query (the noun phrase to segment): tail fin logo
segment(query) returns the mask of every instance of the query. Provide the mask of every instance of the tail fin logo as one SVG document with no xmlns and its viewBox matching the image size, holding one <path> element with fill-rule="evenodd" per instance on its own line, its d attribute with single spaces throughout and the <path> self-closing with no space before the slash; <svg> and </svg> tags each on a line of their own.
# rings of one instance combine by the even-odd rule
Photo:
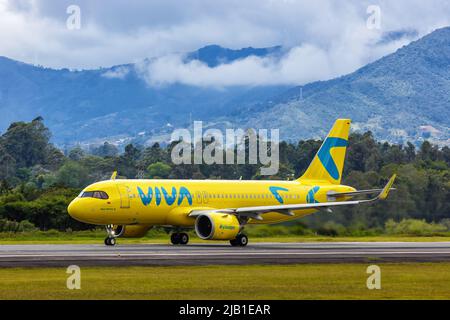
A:
<svg viewBox="0 0 450 320">
<path fill-rule="evenodd" d="M 335 162 L 330 153 L 331 149 L 337 147 L 347 147 L 348 141 L 344 139 L 335 137 L 328 137 L 324 142 L 318 153 L 318 157 L 320 161 L 324 167 L 333 179 L 337 180 L 340 178 L 340 174 Z"/>
<path fill-rule="evenodd" d="M 307 203 L 318 203 L 320 202 L 315 199 L 315 194 L 319 191 L 320 187 L 318 186 L 316 186 L 314 187 L 308 191 L 306 198 Z"/>
</svg>

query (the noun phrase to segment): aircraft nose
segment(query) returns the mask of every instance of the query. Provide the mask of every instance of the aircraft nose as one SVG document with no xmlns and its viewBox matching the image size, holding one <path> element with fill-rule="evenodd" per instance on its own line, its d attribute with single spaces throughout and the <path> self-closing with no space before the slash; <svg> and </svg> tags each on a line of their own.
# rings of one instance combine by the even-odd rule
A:
<svg viewBox="0 0 450 320">
<path fill-rule="evenodd" d="M 74 199 L 69 205 L 68 208 L 68 212 L 71 217 L 79 221 L 83 222 L 83 213 L 81 209 L 80 203 L 79 203 L 78 199 Z"/>
</svg>

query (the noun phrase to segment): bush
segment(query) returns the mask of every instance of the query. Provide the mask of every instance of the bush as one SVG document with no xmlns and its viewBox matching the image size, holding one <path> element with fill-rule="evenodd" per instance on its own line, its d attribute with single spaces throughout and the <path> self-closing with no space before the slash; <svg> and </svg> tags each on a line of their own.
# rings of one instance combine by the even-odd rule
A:
<svg viewBox="0 0 450 320">
<path fill-rule="evenodd" d="M 405 219 L 399 222 L 395 222 L 395 221 L 391 219 L 386 222 L 385 227 L 386 233 L 390 234 L 399 235 L 429 236 L 437 235 L 441 235 L 449 230 L 445 225 L 436 223 L 428 223 L 424 220 L 410 219 Z"/>
<path fill-rule="evenodd" d="M 36 231 L 37 229 L 34 224 L 27 220 L 24 220 L 19 223 L 19 231 L 22 232 Z"/>
<path fill-rule="evenodd" d="M 317 230 L 317 234 L 320 235 L 329 236 L 333 236 L 344 235 L 347 231 L 345 227 L 342 225 L 333 221 L 327 221 L 323 226 L 318 229 Z"/>
<path fill-rule="evenodd" d="M 20 193 L 9 193 L 0 197 L 0 204 L 4 204 L 12 202 L 22 201 L 26 201 L 25 200 L 24 196 Z"/>
<path fill-rule="evenodd" d="M 0 232 L 14 232 L 12 233 L 20 232 L 35 231 L 36 227 L 30 222 L 28 220 L 24 220 L 20 222 L 7 220 L 8 219 L 0 219 Z"/>
<path fill-rule="evenodd" d="M 287 226 L 289 225 L 250 225 L 245 228 L 245 233 L 252 237 L 266 237 L 289 236 L 294 236 L 313 235 L 313 232 L 305 227 L 303 224 L 297 223 L 298 224 Z"/>
</svg>

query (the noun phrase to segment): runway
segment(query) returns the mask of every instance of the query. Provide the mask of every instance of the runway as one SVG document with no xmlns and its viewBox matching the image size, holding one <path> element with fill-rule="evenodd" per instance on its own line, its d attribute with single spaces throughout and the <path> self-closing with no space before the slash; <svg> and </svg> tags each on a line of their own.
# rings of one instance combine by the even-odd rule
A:
<svg viewBox="0 0 450 320">
<path fill-rule="evenodd" d="M 429 262 L 450 261 L 450 243 L 444 242 L 415 242 L 353 243 L 253 243 L 245 247 L 234 247 L 224 244 L 193 244 L 186 246 L 173 246 L 165 244 L 126 244 L 109 247 L 102 245 L 0 245 L 0 267 L 59 266 L 77 265 L 82 266 L 126 266 L 153 265 L 164 266 L 187 265 L 229 265 L 262 264 L 326 263 L 366 262 Z"/>
</svg>

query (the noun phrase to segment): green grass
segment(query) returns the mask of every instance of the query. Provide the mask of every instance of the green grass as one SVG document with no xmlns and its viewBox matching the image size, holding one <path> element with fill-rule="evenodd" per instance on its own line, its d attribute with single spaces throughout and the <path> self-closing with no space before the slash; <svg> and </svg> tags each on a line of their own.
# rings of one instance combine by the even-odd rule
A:
<svg viewBox="0 0 450 320">
<path fill-rule="evenodd" d="M 450 299 L 450 263 L 416 263 L 412 264 L 380 264 L 382 275 L 382 290 L 368 290 L 366 286 L 367 276 L 366 272 L 367 264 L 313 264 L 274 266 L 208 266 L 186 267 L 109 267 L 99 268 L 87 267 L 81 269 L 81 290 L 67 290 L 66 285 L 67 274 L 65 268 L 54 268 L 0 269 L 0 299 L 246 299 L 250 300 L 265 299 Z"/>
</svg>

